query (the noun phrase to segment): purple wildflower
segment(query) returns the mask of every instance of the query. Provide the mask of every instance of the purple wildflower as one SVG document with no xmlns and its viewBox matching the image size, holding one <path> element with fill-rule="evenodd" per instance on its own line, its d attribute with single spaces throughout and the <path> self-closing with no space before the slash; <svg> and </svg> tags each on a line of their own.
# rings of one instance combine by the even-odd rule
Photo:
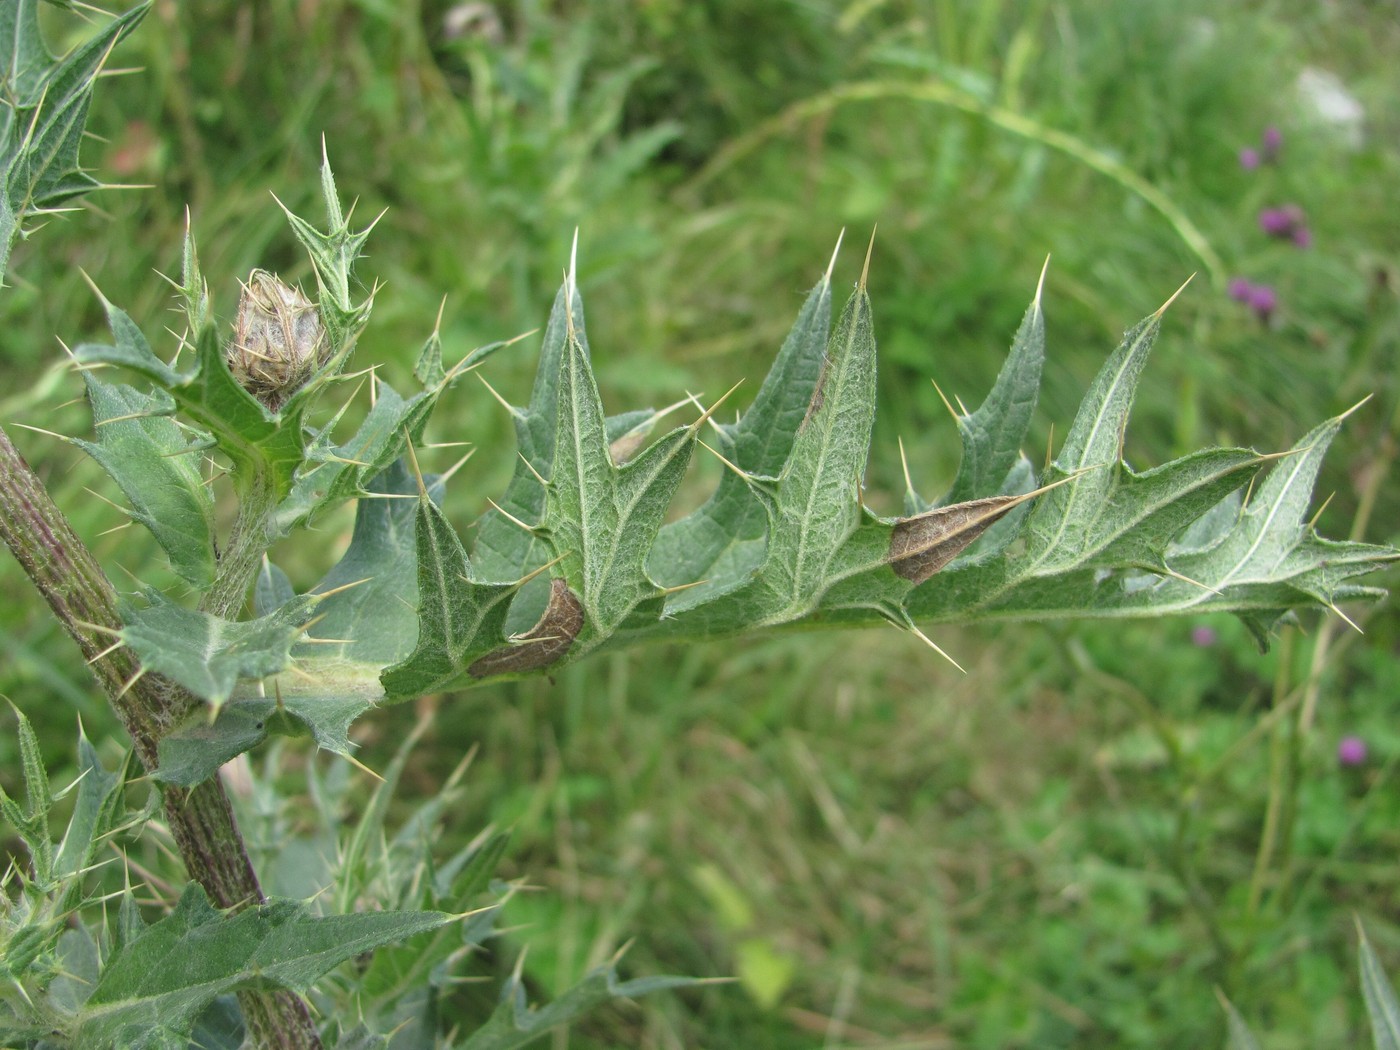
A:
<svg viewBox="0 0 1400 1050">
<path fill-rule="evenodd" d="M 1292 240 L 1295 246 L 1301 249 L 1306 249 L 1311 247 L 1312 243 L 1312 235 L 1310 230 L 1306 225 L 1301 225 L 1294 229 L 1292 233 Z"/>
<path fill-rule="evenodd" d="M 1239 151 L 1238 158 L 1241 168 L 1247 171 L 1251 171 L 1255 170 L 1260 166 L 1261 160 L 1260 154 L 1258 150 L 1251 148 L 1244 148 Z"/>
<path fill-rule="evenodd" d="M 1276 126 L 1271 126 L 1265 129 L 1262 139 L 1263 153 L 1265 159 L 1272 161 L 1278 156 L 1282 143 L 1282 134 Z"/>
<path fill-rule="evenodd" d="M 1248 303 L 1262 322 L 1268 322 L 1278 305 L 1278 297 L 1275 289 L 1268 285 L 1254 285 L 1251 290 Z"/>
<path fill-rule="evenodd" d="M 1272 286 L 1264 284 L 1257 284 L 1239 276 L 1229 281 L 1228 292 L 1230 298 L 1250 307 L 1261 322 L 1268 324 L 1278 306 L 1278 294 Z"/>
<path fill-rule="evenodd" d="M 1217 630 L 1207 625 L 1197 625 L 1191 629 L 1191 638 L 1192 644 L 1198 647 L 1205 648 L 1215 645 L 1218 639 Z"/>
<path fill-rule="evenodd" d="M 1367 760 L 1368 749 L 1364 740 L 1358 736 L 1348 735 L 1340 740 L 1337 747 L 1337 756 L 1339 764 L 1353 767 L 1361 765 Z"/>
</svg>

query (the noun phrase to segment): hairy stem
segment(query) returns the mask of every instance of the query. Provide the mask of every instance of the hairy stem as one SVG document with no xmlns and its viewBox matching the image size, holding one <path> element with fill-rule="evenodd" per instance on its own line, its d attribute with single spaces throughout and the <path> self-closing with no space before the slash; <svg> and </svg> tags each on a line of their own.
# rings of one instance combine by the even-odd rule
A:
<svg viewBox="0 0 1400 1050">
<path fill-rule="evenodd" d="M 226 548 L 219 556 L 215 580 L 200 602 L 200 611 L 227 619 L 237 618 L 247 599 L 248 590 L 268 548 L 268 523 L 276 504 L 276 495 L 265 478 L 259 476 L 240 494 L 238 514 Z"/>
<path fill-rule="evenodd" d="M 159 740 L 199 705 L 193 696 L 160 675 L 143 675 L 134 654 L 122 646 L 107 652 L 121 624 L 114 589 L 89 549 L 82 543 L 35 473 L 0 428 L 0 535 L 94 671 L 148 771 L 157 768 Z M 188 870 L 218 907 L 235 909 L 265 901 L 221 781 L 215 777 L 190 790 L 166 787 L 163 793 L 165 813 L 175 841 Z M 318 1048 L 321 1044 L 305 1003 L 290 993 L 247 992 L 240 995 L 245 1017 L 260 1047 Z"/>
</svg>

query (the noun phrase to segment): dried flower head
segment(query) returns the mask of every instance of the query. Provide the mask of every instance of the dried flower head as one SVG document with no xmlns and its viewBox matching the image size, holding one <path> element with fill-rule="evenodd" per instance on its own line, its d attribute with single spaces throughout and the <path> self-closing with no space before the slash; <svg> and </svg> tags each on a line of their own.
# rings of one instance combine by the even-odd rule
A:
<svg viewBox="0 0 1400 1050">
<path fill-rule="evenodd" d="M 236 319 L 234 337 L 226 352 L 226 359 L 233 375 L 246 389 L 271 409 L 278 409 L 329 358 L 330 348 L 317 307 L 298 289 L 288 286 L 275 275 L 262 270 L 254 270 L 243 287 Z"/>
</svg>

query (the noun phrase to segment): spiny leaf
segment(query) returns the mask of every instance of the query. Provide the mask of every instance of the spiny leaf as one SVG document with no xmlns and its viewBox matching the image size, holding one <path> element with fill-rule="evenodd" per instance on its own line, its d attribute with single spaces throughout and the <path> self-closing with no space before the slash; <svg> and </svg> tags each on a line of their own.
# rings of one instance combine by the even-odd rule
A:
<svg viewBox="0 0 1400 1050">
<path fill-rule="evenodd" d="M 1045 325 L 1041 304 L 1044 276 L 1042 271 L 1041 282 L 1017 332 L 1008 356 L 991 391 L 981 406 L 972 414 L 955 416 L 963 448 L 959 470 L 951 489 L 938 503 L 944 505 L 973 501 L 1001 488 L 1021 456 L 1021 449 L 1037 401 L 1044 359 Z"/>
<path fill-rule="evenodd" d="M 439 690 L 462 677 L 465 670 L 476 658 L 507 644 L 504 627 L 509 600 L 516 590 L 518 583 L 483 583 L 474 578 L 464 548 L 442 512 L 425 495 L 417 502 L 416 515 L 418 610 L 418 641 L 411 655 L 384 671 L 381 679 L 387 698 L 407 698 Z"/>
<path fill-rule="evenodd" d="M 196 1017 L 216 997 L 249 988 L 273 986 L 303 993 L 328 970 L 363 953 L 454 921 L 452 916 L 435 912 L 384 912 L 317 917 L 301 902 L 277 901 L 225 916 L 212 908 L 198 884 L 189 884 L 172 914 L 145 929 L 113 953 L 78 1018 L 74 1044 L 99 1050 L 163 1044 L 173 1038 L 186 1045 Z"/>
<path fill-rule="evenodd" d="M 143 670 L 162 673 L 217 708 L 230 697 L 239 678 L 262 679 L 276 674 L 287 667 L 291 651 L 317 602 L 314 596 L 297 597 L 268 615 L 249 621 L 234 622 L 173 604 L 158 592 L 146 591 L 150 604 L 143 608 L 124 602 L 121 640 L 139 656 Z"/>
<path fill-rule="evenodd" d="M 648 562 L 649 573 L 663 586 L 674 587 L 695 583 L 667 596 L 666 615 L 675 615 L 745 584 L 759 568 L 767 550 L 770 508 L 754 489 L 755 483 L 727 470 L 709 500 L 692 514 L 661 529 Z M 717 451 L 751 478 L 775 478 L 782 470 L 822 369 L 830 328 L 831 293 L 829 273 L 809 294 L 751 408 L 734 424 L 715 426 Z"/>
<path fill-rule="evenodd" d="M 54 871 L 53 850 L 48 817 L 54 801 L 38 740 L 31 723 L 23 713 L 15 708 L 20 749 L 21 768 L 26 794 L 26 805 L 22 808 L 0 787 L 0 815 L 19 833 L 30 853 L 35 879 L 39 886 L 45 887 L 51 883 Z"/>
<path fill-rule="evenodd" d="M 685 472 L 693 444 L 694 428 L 677 428 L 620 468 L 611 457 L 601 400 L 581 342 L 570 331 L 557 388 L 556 446 L 540 530 L 561 562 L 560 571 L 580 601 L 582 641 L 606 639 L 643 601 L 659 599 L 662 591 L 646 576 L 645 563 L 665 513 Z M 553 587 L 551 605 L 564 600 L 557 586 Z"/>
<path fill-rule="evenodd" d="M 144 394 L 128 385 L 104 383 L 89 371 L 83 373 L 97 438 L 96 442 L 70 439 L 106 469 L 132 505 L 132 517 L 147 527 L 166 553 L 175 572 L 195 587 L 208 587 L 214 579 L 213 495 L 200 473 L 200 452 L 208 443 L 197 435 L 191 438 L 168 416 L 173 406 L 169 397 Z"/>
<path fill-rule="evenodd" d="M 195 426 L 208 433 L 220 451 L 232 461 L 235 480 L 246 486 L 253 475 L 265 475 L 280 498 L 290 491 L 293 475 L 304 457 L 305 443 L 301 410 L 292 411 L 288 405 L 280 415 L 274 415 L 234 379 L 225 360 L 215 328 L 208 324 L 195 335 L 195 368 L 181 374 L 158 357 L 133 321 L 123 311 L 103 299 L 115 345 L 81 344 L 73 352 L 80 365 L 110 364 L 133 370 L 151 380 Z"/>
<path fill-rule="evenodd" d="M 141 21 L 150 5 L 143 3 L 113 20 L 57 62 L 44 45 L 38 23 L 38 0 L 9 0 L 0 6 L 0 79 L 0 220 L 0 283 L 5 275 L 11 246 L 27 217 L 61 205 L 101 185 L 80 167 L 79 153 L 94 83 L 112 48 Z"/>
<path fill-rule="evenodd" d="M 345 756 L 355 750 L 347 735 L 351 723 L 376 705 L 380 692 L 375 682 L 366 683 L 362 677 L 341 678 L 329 672 L 317 677 L 314 685 L 298 679 L 279 685 L 276 696 L 236 696 L 221 706 L 211 722 L 207 712 L 197 711 L 183 724 L 163 737 L 159 745 L 159 765 L 153 777 L 160 781 L 186 787 L 194 786 L 214 775 L 223 764 L 263 743 L 269 736 L 311 736 L 318 747 Z"/>
<path fill-rule="evenodd" d="M 558 384 L 570 329 L 585 356 L 587 351 L 582 299 L 569 279 L 557 294 L 543 338 L 538 366 L 528 409 L 511 408 L 519 457 L 511 480 L 495 507 L 482 516 L 472 554 L 476 570 L 484 581 L 509 582 L 519 580 L 551 559 L 551 549 L 540 536 L 520 529 L 511 518 L 533 524 L 540 521 L 544 510 L 545 490 L 539 479 L 552 475 L 558 415 Z M 544 605 L 546 583 L 537 583 L 536 615 Z"/>
<path fill-rule="evenodd" d="M 327 227 L 324 231 L 284 208 L 293 231 L 310 255 L 320 291 L 319 304 L 322 320 L 331 342 L 333 363 L 338 364 L 350 350 L 370 313 L 370 298 L 356 304 L 352 292 L 353 269 L 374 224 L 359 231 L 351 231 L 349 217 L 342 210 L 332 170 L 323 147 L 323 162 L 320 170 L 322 194 L 327 216 Z"/>
</svg>

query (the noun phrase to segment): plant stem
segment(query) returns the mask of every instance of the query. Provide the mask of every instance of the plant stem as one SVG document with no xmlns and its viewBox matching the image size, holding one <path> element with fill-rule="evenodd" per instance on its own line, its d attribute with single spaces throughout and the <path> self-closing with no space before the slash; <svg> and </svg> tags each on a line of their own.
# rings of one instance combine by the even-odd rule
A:
<svg viewBox="0 0 1400 1050">
<path fill-rule="evenodd" d="M 215 580 L 200 602 L 199 610 L 226 619 L 236 618 L 242 610 L 247 599 L 248 590 L 268 548 L 268 521 L 276 505 L 275 493 L 262 477 L 258 477 L 239 495 L 239 511 L 227 546 L 219 557 Z"/>
<path fill-rule="evenodd" d="M 35 473 L 0 428 L 0 535 L 94 671 L 148 772 L 157 769 L 159 740 L 198 707 L 198 701 L 183 689 L 157 674 L 143 674 L 135 655 L 123 646 L 106 653 L 122 624 L 117 612 L 115 590 L 88 548 L 80 540 Z M 202 885 L 217 908 L 236 909 L 265 901 L 221 781 L 216 777 L 192 789 L 163 787 L 165 815 L 189 874 Z M 310 1050 L 321 1045 L 305 1002 L 285 992 L 245 992 L 239 998 L 249 1027 L 259 1047 Z"/>
</svg>

